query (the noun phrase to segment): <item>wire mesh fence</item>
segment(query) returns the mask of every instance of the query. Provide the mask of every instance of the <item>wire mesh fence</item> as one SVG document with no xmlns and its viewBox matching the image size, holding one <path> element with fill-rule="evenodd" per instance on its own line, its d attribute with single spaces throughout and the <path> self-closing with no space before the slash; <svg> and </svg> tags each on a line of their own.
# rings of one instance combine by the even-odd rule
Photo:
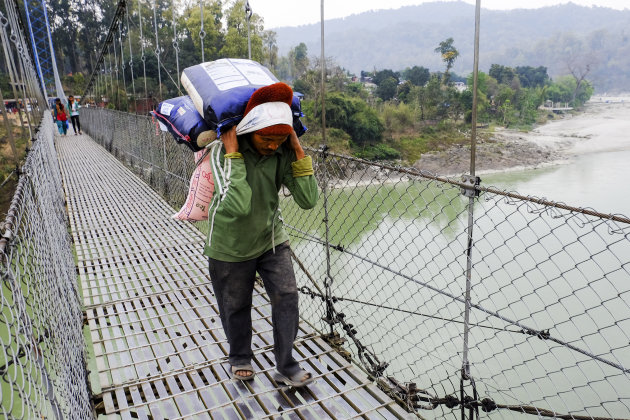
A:
<svg viewBox="0 0 630 420">
<path fill-rule="evenodd" d="M 494 417 L 509 418 L 532 415 L 571 418 L 630 418 L 630 220 L 624 216 L 603 214 L 491 188 L 471 186 L 458 179 L 445 178 L 417 170 L 391 167 L 310 149 L 321 190 L 318 207 L 307 212 L 297 208 L 285 191 L 281 191 L 283 221 L 292 238 L 303 318 L 332 340 L 334 331 L 346 340 L 339 349 L 346 352 L 394 394 L 424 416 L 459 416 L 464 409 Z M 193 162 L 192 153 L 157 131 L 148 117 L 92 108 L 82 113 L 88 132 L 177 207 L 184 202 Z M 472 199 L 462 192 L 475 192 Z"/>
<path fill-rule="evenodd" d="M 53 123 L 50 115 L 46 113 L 40 130 L 24 165 L 8 215 L 2 226 L 3 237 L 0 241 L 0 274 L 2 281 L 0 292 L 0 393 L 2 397 L 2 413 L 5 418 L 29 419 L 38 418 L 59 419 L 63 418 L 82 419 L 92 418 L 89 388 L 87 382 L 86 353 L 82 330 L 82 314 L 71 244 L 69 234 L 60 174 L 53 142 Z"/>
</svg>

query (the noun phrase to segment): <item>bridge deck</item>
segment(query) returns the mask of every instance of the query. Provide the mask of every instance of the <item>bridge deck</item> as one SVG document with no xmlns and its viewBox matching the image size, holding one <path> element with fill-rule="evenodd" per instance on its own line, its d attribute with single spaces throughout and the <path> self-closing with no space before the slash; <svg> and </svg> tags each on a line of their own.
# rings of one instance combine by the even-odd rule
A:
<svg viewBox="0 0 630 420">
<path fill-rule="evenodd" d="M 302 365 L 316 375 L 316 381 L 310 386 L 300 389 L 279 386 L 273 379 L 274 365 L 269 299 L 261 288 L 255 289 L 253 315 L 255 366 L 259 374 L 249 383 L 231 380 L 227 373 L 227 347 L 208 274 L 206 259 L 200 253 L 204 236 L 191 225 L 170 219 L 174 210 L 148 186 L 87 136 L 56 137 L 73 239 L 77 256 L 77 265 L 100 384 L 92 384 L 94 389 L 100 388 L 104 411 L 108 418 L 174 419 L 185 418 L 237 419 L 242 418 L 289 418 L 293 419 L 354 418 L 385 419 L 406 417 L 406 413 L 369 381 L 365 375 L 342 358 L 315 334 L 307 324 L 302 323 L 294 350 Z"/>
</svg>

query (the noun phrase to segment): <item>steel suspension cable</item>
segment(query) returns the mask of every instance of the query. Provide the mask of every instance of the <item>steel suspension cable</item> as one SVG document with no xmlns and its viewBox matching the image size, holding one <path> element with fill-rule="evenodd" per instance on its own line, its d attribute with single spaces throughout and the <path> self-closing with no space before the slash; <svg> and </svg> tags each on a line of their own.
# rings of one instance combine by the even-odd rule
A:
<svg viewBox="0 0 630 420">
<path fill-rule="evenodd" d="M 173 0 L 171 4 L 172 14 L 173 39 L 172 44 L 175 52 L 177 77 L 177 86 L 178 90 L 181 90 L 180 72 L 179 53 L 180 49 L 177 34 L 177 26 L 175 14 L 175 0 Z"/>
<path fill-rule="evenodd" d="M 126 0 L 119 0 L 117 7 L 111 22 L 110 26 L 94 68 L 93 67 L 92 73 L 84 91 L 81 101 L 81 103 L 90 91 L 102 67 L 106 70 L 105 55 L 111 56 L 109 49 L 110 45 L 113 40 L 115 31 L 117 30 L 118 22 L 126 12 Z M 111 68 L 111 62 L 110 64 L 110 70 Z"/>
<path fill-rule="evenodd" d="M 13 129 L 12 124 L 9 119 L 8 113 L 5 108 L 2 113 L 3 118 L 7 135 L 7 139 L 9 143 L 13 157 L 14 162 L 15 166 L 15 170 L 18 170 L 19 164 L 20 164 L 19 157 L 15 141 L 13 134 Z M 0 106 L 4 107 L 4 97 L 0 88 Z M 5 44 L 3 38 L 3 46 L 6 52 L 7 45 Z"/>
<path fill-rule="evenodd" d="M 204 30 L 204 26 L 203 5 L 203 0 L 200 0 L 199 4 L 200 6 L 200 29 L 199 33 L 201 50 L 201 61 L 205 63 L 204 41 L 205 36 L 206 34 Z"/>
<path fill-rule="evenodd" d="M 9 38 L 14 45 L 18 55 L 18 67 L 20 72 L 18 78 L 21 80 L 26 81 L 28 77 L 28 64 L 32 64 L 26 45 L 26 41 L 22 35 L 24 29 L 20 22 L 19 14 L 15 3 L 11 1 L 5 1 L 5 4 L 10 22 L 12 22 L 11 29 L 11 34 Z M 26 109 L 26 99 L 35 93 L 31 89 L 31 85 L 27 83 L 22 83 L 20 91 L 23 103 Z M 26 112 L 26 118 L 28 125 L 31 140 L 33 137 L 33 129 L 30 116 Z"/>
<path fill-rule="evenodd" d="M 124 100 L 125 104 L 125 110 L 127 113 L 129 109 L 127 99 L 128 98 L 126 81 L 125 68 L 124 51 L 123 32 L 122 19 L 119 23 L 119 35 L 120 55 L 120 59 L 122 75 L 123 85 L 125 96 Z"/>
<path fill-rule="evenodd" d="M 115 72 L 116 78 L 116 84 L 114 93 L 116 97 L 116 109 L 121 110 L 120 99 L 120 88 L 119 71 L 118 52 L 117 54 L 116 36 L 113 36 L 112 47 L 114 54 L 114 67 L 113 71 Z M 119 32 L 116 33 L 119 35 Z"/>
<path fill-rule="evenodd" d="M 109 49 L 108 47 L 108 58 L 109 70 L 110 86 L 111 90 L 110 95 L 110 104 L 114 97 L 114 90 L 113 73 L 113 69 L 111 61 L 111 45 Z"/>
<path fill-rule="evenodd" d="M 135 85 L 135 79 L 133 65 L 133 55 L 131 37 L 131 32 L 129 22 L 129 13 L 126 13 L 126 18 L 127 36 L 129 48 L 129 54 L 130 58 L 129 63 L 132 88 L 132 92 L 134 100 L 134 113 L 138 114 L 137 113 L 137 99 Z"/>
<path fill-rule="evenodd" d="M 143 35 L 143 26 L 141 6 L 140 0 L 138 0 L 138 6 L 139 22 L 140 34 L 141 54 L 141 58 L 143 69 L 144 92 L 144 96 L 143 103 L 145 104 L 148 97 L 147 81 L 146 72 L 146 64 L 145 45 L 145 41 Z"/>
<path fill-rule="evenodd" d="M 156 56 L 157 62 L 158 77 L 159 95 L 159 100 L 161 101 L 163 97 L 162 92 L 161 70 L 160 69 L 161 65 L 160 58 L 160 52 L 158 31 L 157 16 L 157 0 L 153 0 L 153 11 L 155 38 L 155 50 L 154 52 Z"/>
<path fill-rule="evenodd" d="M 6 31 L 9 21 L 0 11 L 0 24 L 1 28 L 0 35 L 2 39 L 2 43 L 12 89 L 13 95 L 16 99 L 19 97 L 16 89 L 17 81 L 17 70 L 15 67 L 14 57 L 11 51 L 8 36 Z M 18 110 L 20 122 L 22 137 L 26 137 L 26 134 L 24 126 L 24 121 L 20 107 L 18 106 Z M 9 141 L 13 150 L 15 147 L 12 130 L 8 130 Z M 14 150 L 14 155 L 17 162 L 17 149 Z M 4 116 L 8 123 L 7 115 Z"/>
</svg>

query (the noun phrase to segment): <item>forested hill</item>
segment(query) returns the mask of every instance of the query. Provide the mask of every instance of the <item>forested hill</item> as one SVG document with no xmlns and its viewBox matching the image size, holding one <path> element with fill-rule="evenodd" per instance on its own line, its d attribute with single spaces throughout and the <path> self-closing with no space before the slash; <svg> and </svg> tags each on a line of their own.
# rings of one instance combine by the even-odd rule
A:
<svg viewBox="0 0 630 420">
<path fill-rule="evenodd" d="M 599 7 L 583 7 L 570 3 L 564 5 L 525 10 L 497 11 L 481 9 L 480 70 L 487 72 L 493 63 L 509 66 L 546 66 L 551 77 L 568 74 L 568 62 L 578 60 L 590 63 L 590 72 L 587 78 L 592 81 L 597 92 L 630 91 L 630 10 L 621 11 Z M 325 22 L 326 42 L 326 55 L 333 58 L 339 65 L 357 74 L 362 70 L 387 69 L 399 70 L 416 65 L 427 67 L 432 71 L 444 69 L 441 57 L 433 51 L 440 42 L 450 37 L 454 38 L 454 46 L 461 52 L 452 71 L 465 76 L 471 72 L 473 60 L 474 6 L 461 2 L 436 2 L 392 10 L 371 11 Z M 296 27 L 275 28 L 280 55 L 284 55 L 293 47 L 303 41 L 311 55 L 318 55 L 320 50 L 320 25 L 315 24 Z"/>
</svg>

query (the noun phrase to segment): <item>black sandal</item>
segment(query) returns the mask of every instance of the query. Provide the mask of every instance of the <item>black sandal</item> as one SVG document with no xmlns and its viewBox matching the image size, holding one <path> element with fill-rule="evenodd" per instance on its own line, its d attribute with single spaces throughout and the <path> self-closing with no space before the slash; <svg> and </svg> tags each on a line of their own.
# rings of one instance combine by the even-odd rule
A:
<svg viewBox="0 0 630 420">
<path fill-rule="evenodd" d="M 252 380 L 255 376 L 255 372 L 251 364 L 244 364 L 240 365 L 231 365 L 230 367 L 229 374 L 232 379 L 247 381 Z M 245 371 L 252 372 L 248 375 L 237 374 L 238 371 Z"/>
</svg>

